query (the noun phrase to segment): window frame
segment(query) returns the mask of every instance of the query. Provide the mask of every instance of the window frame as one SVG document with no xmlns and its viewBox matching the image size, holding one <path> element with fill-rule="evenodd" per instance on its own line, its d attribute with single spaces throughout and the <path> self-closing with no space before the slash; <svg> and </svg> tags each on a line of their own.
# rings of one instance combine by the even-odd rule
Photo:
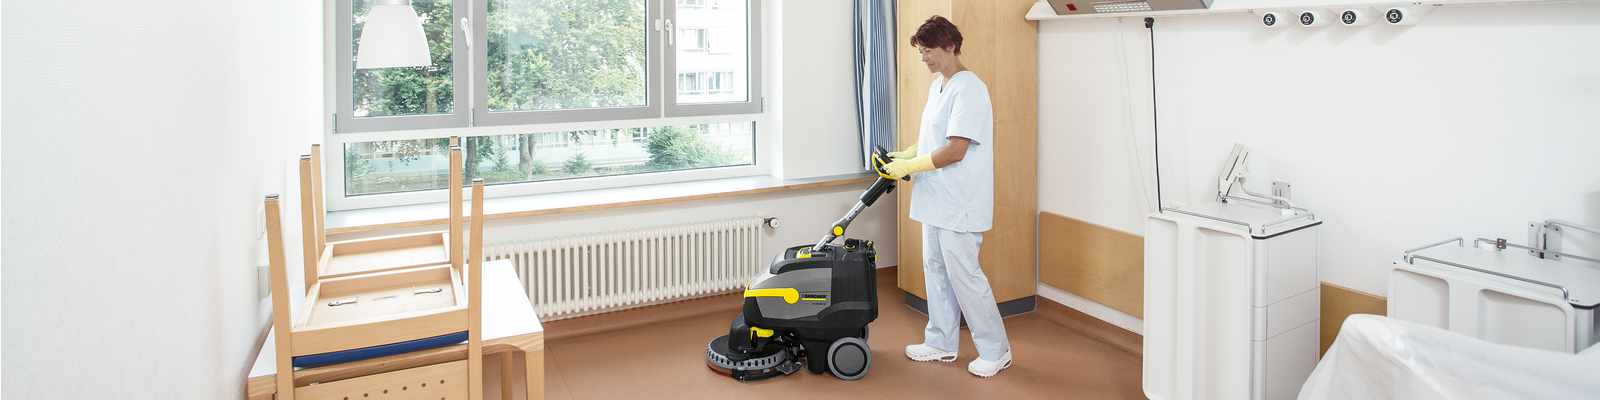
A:
<svg viewBox="0 0 1600 400">
<path fill-rule="evenodd" d="M 487 106 L 489 93 L 487 86 L 488 65 L 487 42 L 487 5 L 491 0 L 472 0 L 472 18 L 473 32 L 482 32 L 473 37 L 473 51 L 473 64 L 484 67 L 481 73 L 473 66 L 473 125 L 478 126 L 514 125 L 656 118 L 662 116 L 662 102 L 658 100 L 662 85 L 659 81 L 660 70 L 664 68 L 659 46 L 655 44 L 662 35 L 655 20 L 661 17 L 661 5 L 675 0 L 645 0 L 645 45 L 646 59 L 645 82 L 645 105 L 632 107 L 512 111 L 491 111 Z"/>
<path fill-rule="evenodd" d="M 747 52 L 746 63 L 747 73 L 747 99 L 741 102 L 679 104 L 677 100 L 676 84 L 674 83 L 671 90 L 663 90 L 663 103 L 665 107 L 665 115 L 669 117 L 756 113 L 764 111 L 764 100 L 761 89 L 763 80 L 761 44 L 764 43 L 762 38 L 761 9 L 762 0 L 735 0 L 746 2 L 746 29 L 748 36 L 745 44 Z M 676 26 L 666 30 L 667 34 L 662 44 L 664 64 L 663 76 L 671 77 L 676 83 L 677 69 L 677 53 Z M 677 21 L 677 0 L 660 0 L 664 4 L 671 4 L 662 14 L 669 21 Z M 712 54 L 712 46 L 708 46 L 705 53 Z M 708 36 L 711 32 L 710 27 L 705 27 Z"/>
<path fill-rule="evenodd" d="M 487 112 L 487 0 L 453 0 L 452 5 L 452 36 L 453 108 L 451 114 L 353 118 L 353 0 L 324 0 L 334 3 L 325 26 L 336 32 L 328 37 L 327 48 L 333 49 L 333 69 L 328 72 L 335 84 L 328 86 L 333 123 L 325 132 L 323 184 L 331 189 L 325 199 L 329 211 L 337 211 L 433 203 L 440 201 L 442 189 L 349 196 L 345 189 L 344 145 L 358 142 L 488 136 L 596 129 L 637 128 L 726 123 L 750 124 L 753 131 L 751 164 L 744 165 L 488 185 L 485 190 L 488 198 L 510 197 L 744 177 L 771 175 L 776 156 L 761 89 L 768 64 L 760 50 L 764 43 L 762 0 L 746 0 L 748 93 L 747 101 L 677 105 L 676 31 L 667 22 L 676 20 L 677 0 L 646 0 L 646 107 L 492 112 Z M 464 32 L 459 20 L 470 14 L 471 34 Z M 705 1 L 705 9 L 720 8 L 710 1 Z M 463 40 L 470 35 L 471 47 Z"/>
<path fill-rule="evenodd" d="M 447 114 L 368 117 L 355 118 L 353 108 L 354 96 L 353 92 L 354 74 L 353 0 L 334 0 L 337 4 L 334 16 L 335 72 L 337 84 L 335 88 L 334 133 L 384 131 L 388 130 L 446 128 L 467 126 L 469 122 L 467 108 L 461 100 L 468 97 L 462 88 L 467 82 L 462 76 L 469 66 L 462 55 L 468 52 L 459 26 L 459 18 L 471 10 L 467 6 L 468 0 L 452 0 L 452 56 L 451 60 L 452 76 L 452 111 Z"/>
</svg>

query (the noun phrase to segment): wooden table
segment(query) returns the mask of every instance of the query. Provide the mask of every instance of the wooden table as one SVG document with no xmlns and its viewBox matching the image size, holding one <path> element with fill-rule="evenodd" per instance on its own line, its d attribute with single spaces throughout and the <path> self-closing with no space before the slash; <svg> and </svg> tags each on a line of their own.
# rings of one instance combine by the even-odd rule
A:
<svg viewBox="0 0 1600 400">
<path fill-rule="evenodd" d="M 543 399 L 544 380 L 543 328 L 509 259 L 486 262 L 483 284 L 483 315 L 485 370 L 498 369 L 500 378 L 498 397 L 506 400 L 518 398 Z M 294 379 L 297 387 L 315 383 L 328 382 L 447 362 L 467 359 L 466 343 L 456 345 L 346 363 L 296 370 Z M 246 396 L 248 400 L 272 400 L 276 391 L 275 381 L 276 363 L 273 351 L 259 351 L 246 382 Z M 275 345 L 275 332 L 269 332 L 262 349 L 272 349 Z M 516 388 L 524 388 L 524 397 L 518 397 Z M 496 391 L 486 390 L 485 394 L 492 398 Z"/>
</svg>

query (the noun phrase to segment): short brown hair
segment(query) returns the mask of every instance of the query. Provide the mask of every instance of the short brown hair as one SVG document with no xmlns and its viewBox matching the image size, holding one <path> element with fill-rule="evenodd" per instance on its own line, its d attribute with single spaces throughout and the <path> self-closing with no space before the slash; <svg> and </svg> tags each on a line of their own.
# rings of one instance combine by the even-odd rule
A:
<svg viewBox="0 0 1600 400">
<path fill-rule="evenodd" d="M 917 30 L 910 40 L 911 45 L 932 48 L 938 48 L 953 47 L 955 53 L 960 55 L 963 37 L 955 25 L 943 16 L 934 15 L 926 20 Z"/>
</svg>

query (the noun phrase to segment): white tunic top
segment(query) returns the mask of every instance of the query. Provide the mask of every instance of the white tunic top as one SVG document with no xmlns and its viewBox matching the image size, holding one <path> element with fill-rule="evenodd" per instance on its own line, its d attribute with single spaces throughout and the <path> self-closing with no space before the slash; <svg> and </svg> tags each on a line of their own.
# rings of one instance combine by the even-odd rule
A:
<svg viewBox="0 0 1600 400">
<path fill-rule="evenodd" d="M 958 232 L 985 232 L 993 226 L 994 164 L 992 147 L 993 127 L 992 107 L 986 85 L 971 71 L 959 71 L 949 78 L 949 85 L 945 87 L 946 77 L 940 76 L 934 80 L 922 115 L 917 151 L 919 156 L 929 154 L 948 143 L 948 137 L 963 137 L 972 141 L 963 160 L 938 169 L 913 176 L 910 218 L 927 225 Z"/>
</svg>

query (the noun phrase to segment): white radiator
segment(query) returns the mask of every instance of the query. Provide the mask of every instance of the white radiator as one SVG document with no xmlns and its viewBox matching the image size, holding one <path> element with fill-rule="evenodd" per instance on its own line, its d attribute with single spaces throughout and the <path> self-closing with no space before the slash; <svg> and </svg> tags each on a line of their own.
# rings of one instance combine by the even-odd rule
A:
<svg viewBox="0 0 1600 400">
<path fill-rule="evenodd" d="M 490 260 L 511 259 L 541 319 L 549 321 L 718 294 L 741 288 L 762 268 L 760 252 L 762 218 L 752 217 L 683 225 L 486 246 L 486 258 Z"/>
</svg>

